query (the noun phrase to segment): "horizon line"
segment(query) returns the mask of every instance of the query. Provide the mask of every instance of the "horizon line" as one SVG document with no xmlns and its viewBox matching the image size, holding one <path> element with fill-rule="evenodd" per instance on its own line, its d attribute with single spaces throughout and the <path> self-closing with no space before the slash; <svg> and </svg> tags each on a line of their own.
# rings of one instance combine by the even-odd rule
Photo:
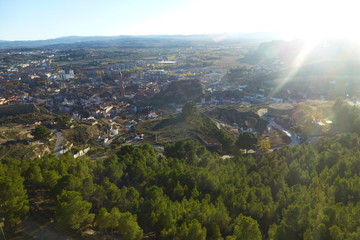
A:
<svg viewBox="0 0 360 240">
<path fill-rule="evenodd" d="M 207 33 L 193 33 L 185 34 L 187 33 L 169 34 L 130 34 L 110 35 L 70 35 L 54 37 L 47 38 L 41 39 L 34 39 L 18 40 L 20 39 L 10 40 L 0 39 L 0 41 L 6 42 L 10 42 L 31 41 L 40 41 L 53 40 L 62 38 L 79 37 L 114 37 L 131 36 L 135 37 L 148 36 L 191 36 L 212 35 L 226 35 L 247 34 L 276 34 L 280 36 L 282 35 L 281 33 L 273 31 L 251 31 L 249 32 L 227 32 Z"/>
</svg>

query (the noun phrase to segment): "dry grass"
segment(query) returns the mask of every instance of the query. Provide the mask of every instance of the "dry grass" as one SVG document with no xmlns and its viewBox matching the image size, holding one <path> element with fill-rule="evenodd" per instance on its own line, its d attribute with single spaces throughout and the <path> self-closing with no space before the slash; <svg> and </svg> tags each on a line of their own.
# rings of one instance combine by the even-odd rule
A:
<svg viewBox="0 0 360 240">
<path fill-rule="evenodd" d="M 195 126 L 187 121 L 182 120 L 177 118 L 164 118 L 162 119 L 149 120 L 138 124 L 135 129 L 136 132 L 145 134 L 144 142 L 152 144 L 157 144 L 164 145 L 183 139 L 189 139 L 193 138 L 196 134 L 198 127 Z"/>
<path fill-rule="evenodd" d="M 1 125 L 0 126 L 0 144 L 4 143 L 8 141 L 22 140 L 26 138 L 31 138 L 30 132 L 33 127 L 27 127 L 23 125 L 17 124 L 3 124 Z"/>
</svg>

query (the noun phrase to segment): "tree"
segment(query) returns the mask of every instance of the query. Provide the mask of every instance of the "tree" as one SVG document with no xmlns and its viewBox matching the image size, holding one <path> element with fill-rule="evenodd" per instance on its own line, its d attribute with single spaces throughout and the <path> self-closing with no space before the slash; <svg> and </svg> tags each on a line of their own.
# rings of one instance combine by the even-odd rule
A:
<svg viewBox="0 0 360 240">
<path fill-rule="evenodd" d="M 339 227 L 335 225 L 329 228 L 330 238 L 332 240 L 339 240 L 344 239 L 343 233 Z"/>
<path fill-rule="evenodd" d="M 60 115 L 58 115 L 55 119 L 55 120 L 57 123 L 57 124 L 60 128 L 64 128 L 64 127 L 68 126 L 69 122 L 70 122 L 70 118 L 66 116 Z"/>
<path fill-rule="evenodd" d="M 114 231 L 118 232 L 122 239 L 133 240 L 137 240 L 142 239 L 143 235 L 143 231 L 139 226 L 137 222 L 136 216 L 128 212 L 121 213 L 118 208 L 114 207 L 109 214 L 105 208 L 101 208 L 96 218 L 96 223 L 101 230 L 106 230 L 110 228 Z"/>
<path fill-rule="evenodd" d="M 201 224 L 197 219 L 193 219 L 188 225 L 185 221 L 179 228 L 174 225 L 173 224 L 170 228 L 162 230 L 161 232 L 162 238 L 166 239 L 185 240 L 205 240 L 207 235 L 207 229 L 201 225 Z"/>
<path fill-rule="evenodd" d="M 209 227 L 207 227 L 207 236 L 209 240 L 223 240 L 221 232 L 219 226 L 215 223 L 211 223 Z"/>
<path fill-rule="evenodd" d="M 126 167 L 125 163 L 118 160 L 120 159 L 115 155 L 113 155 L 104 161 L 105 172 L 105 176 L 109 177 L 109 178 L 112 182 L 117 183 L 121 178 Z"/>
<path fill-rule="evenodd" d="M 264 139 L 261 139 L 258 144 L 258 148 L 263 152 L 267 152 L 271 146 L 269 141 Z"/>
<path fill-rule="evenodd" d="M 331 239 L 328 228 L 323 224 L 320 224 L 313 230 L 310 228 L 307 229 L 304 234 L 304 240 L 308 240 L 323 239 Z"/>
<path fill-rule="evenodd" d="M 65 175 L 64 177 L 60 178 L 54 186 L 52 190 L 52 192 L 54 195 L 58 195 L 62 193 L 63 190 L 70 191 L 81 191 L 82 189 L 82 183 L 81 179 L 73 175 L 69 174 L 70 175 Z"/>
<path fill-rule="evenodd" d="M 119 227 L 119 223 L 121 216 L 121 214 L 118 208 L 117 207 L 113 207 L 111 210 L 109 215 L 108 216 L 109 220 L 108 220 L 110 225 L 109 226 L 110 228 L 114 230 L 118 228 Z"/>
<path fill-rule="evenodd" d="M 96 223 L 98 226 L 100 230 L 105 230 L 106 233 L 106 231 L 111 225 L 109 215 L 110 215 L 105 208 L 101 208 L 99 211 L 97 216 L 96 217 Z"/>
<path fill-rule="evenodd" d="M 35 127 L 36 128 L 32 130 L 31 133 L 34 137 L 34 139 L 39 140 L 44 140 L 49 139 L 52 133 L 49 129 L 44 126 L 40 125 L 39 125 Z"/>
<path fill-rule="evenodd" d="M 352 106 L 343 100 L 339 98 L 337 98 L 332 108 L 334 113 L 334 128 L 343 132 L 355 132 L 360 133 L 360 111 L 356 106 Z"/>
<path fill-rule="evenodd" d="M 201 226 L 201 222 L 200 224 L 196 219 L 193 219 L 189 225 L 187 226 L 187 230 L 186 237 L 183 239 L 190 240 L 205 240 L 206 238 L 206 228 Z"/>
<path fill-rule="evenodd" d="M 19 173 L 15 173 L 12 169 L 7 169 L 6 173 L 8 176 L 3 177 L 0 169 L 0 217 L 6 218 L 5 219 L 4 227 L 6 232 L 13 233 L 16 226 L 27 213 L 29 210 L 29 204 L 27 198 L 26 190 L 24 189 L 22 176 L 20 177 Z M 0 168 L 2 167 L 0 163 Z"/>
<path fill-rule="evenodd" d="M 51 187 L 51 188 L 55 186 L 58 180 L 59 178 L 60 180 L 60 176 L 57 171 L 53 170 L 44 170 L 43 177 L 43 184 L 44 184 L 49 187 Z"/>
<path fill-rule="evenodd" d="M 58 222 L 63 226 L 75 230 L 79 229 L 86 226 L 91 223 L 94 219 L 95 214 L 89 214 L 92 204 L 82 199 L 81 194 L 75 191 L 64 191 L 59 195 L 57 196 L 57 200 L 56 215 Z"/>
<path fill-rule="evenodd" d="M 256 148 L 256 146 L 258 142 L 258 137 L 253 134 L 249 132 L 244 132 L 246 133 L 241 133 L 238 137 L 237 141 L 236 142 L 236 146 L 242 149 L 248 150 Z"/>
<path fill-rule="evenodd" d="M 188 102 L 183 105 L 182 112 L 183 117 L 186 119 L 196 114 L 197 112 L 196 104 L 194 102 L 190 101 L 191 102 Z"/>
<path fill-rule="evenodd" d="M 139 226 L 137 222 L 136 215 L 134 215 L 129 212 L 124 212 L 126 213 L 120 213 L 120 217 L 118 223 L 118 228 L 119 234 L 124 238 L 122 239 L 133 240 L 139 240 L 143 238 L 143 231 Z"/>
<path fill-rule="evenodd" d="M 35 184 L 41 184 L 43 182 L 43 178 L 41 170 L 39 166 L 37 165 L 33 165 L 29 167 L 28 174 L 27 178 L 30 183 Z"/>
<path fill-rule="evenodd" d="M 165 154 L 167 157 L 171 157 L 180 159 L 188 164 L 196 165 L 198 163 L 203 159 L 210 159 L 211 155 L 206 151 L 205 147 L 201 146 L 200 146 L 194 141 L 190 140 L 186 141 L 185 140 L 181 140 L 179 141 L 178 141 L 174 144 L 167 145 L 165 149 Z"/>
<path fill-rule="evenodd" d="M 92 135 L 89 129 L 89 127 L 82 125 L 78 125 L 73 129 L 72 140 L 77 143 L 83 144 L 87 144 L 91 138 Z"/>
<path fill-rule="evenodd" d="M 338 99 L 337 97 L 332 108 L 335 113 L 339 111 L 340 111 L 341 107 L 345 104 L 345 102 L 342 98 L 338 97 Z"/>
<path fill-rule="evenodd" d="M 242 216 L 244 215 L 240 215 L 236 218 L 235 222 L 233 235 L 229 237 L 227 237 L 227 240 L 261 240 L 262 236 L 260 231 L 258 222 L 250 217 Z"/>
</svg>

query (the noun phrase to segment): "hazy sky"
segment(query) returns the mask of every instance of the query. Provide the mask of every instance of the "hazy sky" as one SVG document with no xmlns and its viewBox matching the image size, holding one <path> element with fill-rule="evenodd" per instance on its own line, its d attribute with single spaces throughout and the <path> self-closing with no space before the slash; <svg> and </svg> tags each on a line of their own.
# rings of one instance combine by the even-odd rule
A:
<svg viewBox="0 0 360 240">
<path fill-rule="evenodd" d="M 357 1 L 348 0 L 215 0 L 82 0 L 0 0 L 0 40 L 25 40 L 46 39 L 72 35 L 85 36 L 93 36 L 104 35 L 108 36 L 123 35 L 172 34 L 193 34 L 210 33 L 271 31 L 278 32 L 290 38 L 295 37 L 315 38 L 326 37 L 349 37 L 356 38 L 360 37 L 358 5 Z"/>
</svg>

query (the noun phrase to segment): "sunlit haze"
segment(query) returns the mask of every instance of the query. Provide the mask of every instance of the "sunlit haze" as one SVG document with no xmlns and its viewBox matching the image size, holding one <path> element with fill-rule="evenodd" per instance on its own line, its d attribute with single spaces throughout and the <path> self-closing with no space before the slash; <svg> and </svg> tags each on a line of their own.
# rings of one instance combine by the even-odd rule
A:
<svg viewBox="0 0 360 240">
<path fill-rule="evenodd" d="M 185 0 L 177 1 L 155 0 L 105 0 L 101 1 L 89 0 L 67 0 L 57 1 L 35 0 L 31 1 L 23 0 L 0 0 L 0 40 L 29 40 L 46 39 L 72 35 L 83 36 L 149 35 L 154 34 L 191 34 L 245 32 L 278 32 L 286 39 L 299 38 L 315 39 L 324 38 L 359 38 L 359 33 L 355 26 L 359 21 L 356 1 L 322 0 L 315 1 L 309 0 L 296 1 L 276 0 L 271 1 L 263 0 L 246 1 L 228 0 L 217 1 L 211 0 Z"/>
</svg>

